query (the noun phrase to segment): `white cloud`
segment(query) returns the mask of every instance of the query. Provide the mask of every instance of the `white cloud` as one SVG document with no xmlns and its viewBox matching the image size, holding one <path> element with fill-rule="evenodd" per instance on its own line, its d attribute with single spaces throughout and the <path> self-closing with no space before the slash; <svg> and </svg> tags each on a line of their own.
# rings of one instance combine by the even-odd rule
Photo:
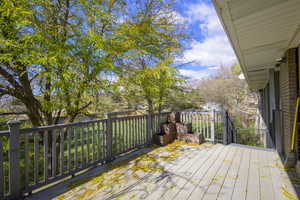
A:
<svg viewBox="0 0 300 200">
<path fill-rule="evenodd" d="M 209 68 L 208 69 L 199 71 L 193 70 L 184 69 L 180 69 L 179 72 L 182 76 L 186 77 L 191 80 L 200 80 L 204 78 L 208 77 L 214 73 L 214 70 Z"/>
<path fill-rule="evenodd" d="M 214 67 L 222 65 L 228 66 L 234 64 L 236 61 L 236 57 L 233 51 L 225 33 L 214 9 L 212 6 L 204 3 L 200 3 L 198 4 L 190 4 L 187 8 L 186 14 L 188 15 L 189 23 L 191 24 L 196 23 L 200 24 L 198 28 L 200 29 L 201 33 L 204 37 L 202 41 L 192 40 L 189 48 L 183 52 L 183 59 L 177 59 L 181 62 L 190 62 L 192 61 L 196 64 L 201 66 Z"/>
<path fill-rule="evenodd" d="M 219 36 L 208 37 L 202 42 L 197 41 L 193 40 L 190 46 L 190 49 L 184 51 L 184 61 L 186 62 L 193 61 L 198 64 L 202 66 L 216 67 L 217 66 L 223 65 L 228 66 L 236 62 L 236 58 L 234 54 L 226 37 L 218 35 Z"/>
</svg>

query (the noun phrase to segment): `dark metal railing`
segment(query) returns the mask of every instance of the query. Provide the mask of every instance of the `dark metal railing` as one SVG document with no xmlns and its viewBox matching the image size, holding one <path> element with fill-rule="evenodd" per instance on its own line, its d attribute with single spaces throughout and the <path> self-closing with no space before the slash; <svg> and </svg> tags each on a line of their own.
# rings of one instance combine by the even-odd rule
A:
<svg viewBox="0 0 300 200">
<path fill-rule="evenodd" d="M 225 111 L 223 111 L 222 115 L 224 124 L 223 135 L 224 135 L 223 142 L 225 144 L 235 143 L 236 141 L 236 129 L 232 120 L 231 119 L 229 114 L 227 110 Z"/>
</svg>

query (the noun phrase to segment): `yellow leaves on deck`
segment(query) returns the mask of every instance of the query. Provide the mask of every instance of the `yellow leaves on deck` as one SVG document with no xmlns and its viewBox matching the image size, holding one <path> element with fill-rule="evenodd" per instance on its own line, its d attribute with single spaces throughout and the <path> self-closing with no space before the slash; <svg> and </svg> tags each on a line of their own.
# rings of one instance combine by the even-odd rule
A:
<svg viewBox="0 0 300 200">
<path fill-rule="evenodd" d="M 174 142 L 168 145 L 160 147 L 154 145 L 151 147 L 152 151 L 148 153 L 138 155 L 133 158 L 108 165 L 106 171 L 102 173 L 95 177 L 87 177 L 71 182 L 68 186 L 69 191 L 68 192 L 57 197 L 57 199 L 63 199 L 67 198 L 74 199 L 89 199 L 98 196 L 96 195 L 105 196 L 113 196 L 113 198 L 117 198 L 123 195 L 116 192 L 125 187 L 126 187 L 128 182 L 136 180 L 137 181 L 147 174 L 151 173 L 155 173 L 164 170 L 162 163 L 165 162 L 172 162 L 176 160 L 178 156 L 183 153 L 183 146 L 200 146 L 196 144 L 187 143 L 182 141 L 175 140 Z M 134 199 L 137 194 L 130 194 L 129 198 Z"/>
<path fill-rule="evenodd" d="M 299 200 L 298 197 L 297 197 L 289 192 L 287 190 L 284 186 L 281 186 L 280 189 L 283 195 L 289 199 L 290 200 Z"/>
</svg>

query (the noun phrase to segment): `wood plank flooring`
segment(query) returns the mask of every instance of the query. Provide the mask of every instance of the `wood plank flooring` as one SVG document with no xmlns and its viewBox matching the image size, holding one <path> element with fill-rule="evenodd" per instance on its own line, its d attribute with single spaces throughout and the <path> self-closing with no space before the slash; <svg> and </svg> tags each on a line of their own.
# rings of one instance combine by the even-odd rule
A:
<svg viewBox="0 0 300 200">
<path fill-rule="evenodd" d="M 294 200 L 298 199 L 297 192 L 299 192 L 300 182 L 293 171 L 287 171 L 283 169 L 283 165 L 277 153 L 272 150 L 241 145 L 233 144 L 230 145 L 212 144 L 207 143 L 199 146 L 185 144 L 162 147 L 152 150 L 144 150 L 140 155 L 128 160 L 126 164 L 118 165 L 118 159 L 115 162 L 116 167 L 93 169 L 94 173 L 83 174 L 78 177 L 56 185 L 51 188 L 35 193 L 26 199 L 113 199 L 128 200 L 132 199 L 161 200 L 197 200 L 201 199 L 206 200 L 222 199 L 227 200 L 267 200 L 280 199 Z"/>
</svg>

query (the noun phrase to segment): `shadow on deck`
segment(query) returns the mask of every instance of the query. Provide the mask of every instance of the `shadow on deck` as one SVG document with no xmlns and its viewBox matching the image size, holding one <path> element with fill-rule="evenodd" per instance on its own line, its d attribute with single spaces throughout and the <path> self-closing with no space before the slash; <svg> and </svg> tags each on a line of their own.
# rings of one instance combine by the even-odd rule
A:
<svg viewBox="0 0 300 200">
<path fill-rule="evenodd" d="M 65 181 L 30 196 L 26 199 L 144 199 L 176 199 L 180 200 L 185 199 L 260 199 L 298 199 L 297 191 L 299 191 L 300 181 L 293 170 L 284 170 L 281 160 L 275 151 L 266 149 L 234 144 L 229 145 L 213 144 L 206 143 L 201 145 L 192 145 L 178 141 L 164 147 L 154 147 L 137 151 L 116 160 L 111 164 L 91 169 L 81 174 L 76 177 Z"/>
</svg>

